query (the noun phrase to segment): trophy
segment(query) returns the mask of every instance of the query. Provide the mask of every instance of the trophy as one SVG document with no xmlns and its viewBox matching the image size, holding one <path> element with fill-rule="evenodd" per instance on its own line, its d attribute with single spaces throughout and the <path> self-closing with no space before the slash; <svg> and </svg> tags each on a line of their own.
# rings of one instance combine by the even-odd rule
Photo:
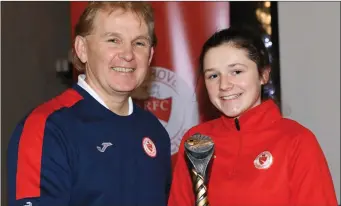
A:
<svg viewBox="0 0 341 206">
<path fill-rule="evenodd" d="M 207 196 L 207 186 L 209 175 L 208 175 L 214 151 L 214 144 L 211 138 L 207 136 L 198 133 L 195 134 L 185 141 L 185 157 L 187 161 L 187 165 L 192 178 L 193 188 L 195 196 L 195 206 L 209 206 L 209 202 Z"/>
</svg>

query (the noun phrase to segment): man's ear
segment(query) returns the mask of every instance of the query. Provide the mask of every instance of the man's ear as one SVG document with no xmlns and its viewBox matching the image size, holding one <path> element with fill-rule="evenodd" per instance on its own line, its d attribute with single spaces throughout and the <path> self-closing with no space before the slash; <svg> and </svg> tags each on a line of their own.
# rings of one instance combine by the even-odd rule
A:
<svg viewBox="0 0 341 206">
<path fill-rule="evenodd" d="M 154 54 L 154 47 L 151 47 L 150 55 L 148 64 L 150 65 Z"/>
<path fill-rule="evenodd" d="M 261 75 L 261 85 L 264 85 L 268 83 L 270 76 L 271 69 L 270 67 L 266 67 L 263 71 Z"/>
<path fill-rule="evenodd" d="M 76 36 L 74 44 L 75 50 L 76 53 L 78 57 L 81 61 L 82 63 L 86 63 L 87 61 L 87 50 L 86 39 L 84 37 L 77 35 L 79 36 Z"/>
</svg>

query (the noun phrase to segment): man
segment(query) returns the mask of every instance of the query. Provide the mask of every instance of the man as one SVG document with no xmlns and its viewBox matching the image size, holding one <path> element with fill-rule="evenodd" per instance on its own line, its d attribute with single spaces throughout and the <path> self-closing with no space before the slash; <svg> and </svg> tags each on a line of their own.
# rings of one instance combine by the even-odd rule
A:
<svg viewBox="0 0 341 206">
<path fill-rule="evenodd" d="M 150 5 L 140 2 L 93 2 L 88 5 L 77 24 L 74 44 L 76 68 L 86 74 L 79 75 L 77 84 L 60 95 L 34 109 L 16 128 L 11 139 L 8 150 L 9 198 L 9 206 L 66 206 L 159 205 L 166 205 L 171 175 L 170 140 L 166 130 L 152 114 L 138 107 L 132 102 L 130 94 L 143 82 L 153 55 L 155 42 L 153 13 Z"/>
</svg>

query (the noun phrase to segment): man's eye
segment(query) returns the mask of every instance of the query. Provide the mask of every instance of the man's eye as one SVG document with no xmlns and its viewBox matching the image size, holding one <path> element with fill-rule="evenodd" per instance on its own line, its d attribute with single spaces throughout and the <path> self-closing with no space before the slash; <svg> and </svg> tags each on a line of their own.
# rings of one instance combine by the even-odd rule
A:
<svg viewBox="0 0 341 206">
<path fill-rule="evenodd" d="M 145 47 L 149 45 L 147 42 L 143 41 L 136 41 L 135 44 L 136 46 L 141 47 Z"/>
<path fill-rule="evenodd" d="M 115 38 L 111 38 L 113 39 L 109 39 L 108 42 L 117 43 L 119 43 L 119 39 Z"/>
</svg>

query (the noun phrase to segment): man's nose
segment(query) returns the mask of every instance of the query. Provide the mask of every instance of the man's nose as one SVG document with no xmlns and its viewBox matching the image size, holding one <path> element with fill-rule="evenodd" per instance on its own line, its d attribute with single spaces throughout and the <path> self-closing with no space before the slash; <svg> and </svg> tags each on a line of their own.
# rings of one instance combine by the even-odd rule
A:
<svg viewBox="0 0 341 206">
<path fill-rule="evenodd" d="M 124 45 L 122 48 L 122 49 L 119 54 L 119 56 L 122 60 L 123 59 L 128 62 L 132 61 L 134 57 L 133 50 L 132 46 L 130 45 Z"/>
</svg>

